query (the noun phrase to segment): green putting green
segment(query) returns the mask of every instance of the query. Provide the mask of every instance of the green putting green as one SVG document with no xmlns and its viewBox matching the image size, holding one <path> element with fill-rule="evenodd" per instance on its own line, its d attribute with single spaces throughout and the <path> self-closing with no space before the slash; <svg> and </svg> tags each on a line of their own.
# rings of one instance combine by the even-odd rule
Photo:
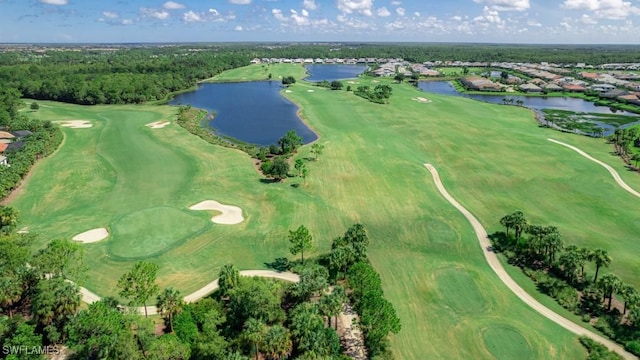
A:
<svg viewBox="0 0 640 360">
<path fill-rule="evenodd" d="M 482 337 L 487 350 L 493 355 L 495 359 L 504 360 L 516 359 L 521 360 L 534 359 L 531 347 L 524 336 L 517 330 L 513 328 L 505 326 L 496 326 L 483 329 L 482 333 Z"/>
<path fill-rule="evenodd" d="M 145 259 L 159 255 L 169 250 L 183 242 L 194 237 L 199 233 L 204 231 L 209 225 L 207 220 L 195 214 L 169 207 L 156 207 L 136 211 L 115 220 L 111 227 L 114 241 L 108 242 L 108 251 L 114 257 L 122 259 Z"/>
</svg>

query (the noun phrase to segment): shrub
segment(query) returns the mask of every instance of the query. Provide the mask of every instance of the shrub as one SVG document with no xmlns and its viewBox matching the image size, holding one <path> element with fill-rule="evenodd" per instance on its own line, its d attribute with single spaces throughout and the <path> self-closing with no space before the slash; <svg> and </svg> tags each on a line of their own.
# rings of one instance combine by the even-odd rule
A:
<svg viewBox="0 0 640 360">
<path fill-rule="evenodd" d="M 631 341 L 627 343 L 626 342 L 625 349 L 626 350 L 632 353 L 632 354 L 640 356 L 640 341 Z"/>
</svg>

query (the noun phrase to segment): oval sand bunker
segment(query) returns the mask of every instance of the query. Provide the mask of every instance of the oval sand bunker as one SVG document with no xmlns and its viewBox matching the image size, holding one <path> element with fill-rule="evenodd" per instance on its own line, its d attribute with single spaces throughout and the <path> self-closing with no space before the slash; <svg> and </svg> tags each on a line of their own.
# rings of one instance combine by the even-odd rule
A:
<svg viewBox="0 0 640 360">
<path fill-rule="evenodd" d="M 225 205 L 213 200 L 206 200 L 190 207 L 189 210 L 211 210 L 220 211 L 222 214 L 214 216 L 211 221 L 218 224 L 224 224 L 228 225 L 241 223 L 244 219 L 242 215 L 242 209 L 236 206 Z"/>
<path fill-rule="evenodd" d="M 67 120 L 69 121 L 65 121 L 59 122 L 61 126 L 66 127 L 72 128 L 74 129 L 89 128 L 93 127 L 93 125 L 90 121 L 84 120 Z"/>
<path fill-rule="evenodd" d="M 77 235 L 72 240 L 77 241 L 84 243 L 91 243 L 100 241 L 108 237 L 109 234 L 106 228 L 96 228 L 98 229 L 93 229 L 82 233 Z"/>
</svg>

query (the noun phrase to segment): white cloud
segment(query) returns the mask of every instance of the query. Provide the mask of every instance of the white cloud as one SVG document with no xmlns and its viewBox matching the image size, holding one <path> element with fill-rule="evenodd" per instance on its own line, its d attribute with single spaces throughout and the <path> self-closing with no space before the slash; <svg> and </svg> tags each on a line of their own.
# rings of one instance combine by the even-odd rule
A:
<svg viewBox="0 0 640 360">
<path fill-rule="evenodd" d="M 482 28 L 486 28 L 492 24 L 500 26 L 503 24 L 503 20 L 502 20 L 498 11 L 490 9 L 489 7 L 485 6 L 483 9 L 483 15 L 475 17 L 473 20 L 474 24 Z"/>
<path fill-rule="evenodd" d="M 458 22 L 462 21 L 462 17 L 458 16 L 453 16 L 451 19 Z"/>
<path fill-rule="evenodd" d="M 533 19 L 529 19 L 527 22 L 527 26 L 540 27 L 543 25 L 538 21 Z"/>
<path fill-rule="evenodd" d="M 382 17 L 387 17 L 391 15 L 390 11 L 385 7 L 384 6 L 380 8 L 379 8 L 376 13 L 377 13 L 377 16 Z"/>
<path fill-rule="evenodd" d="M 109 11 L 104 11 L 102 14 L 103 16 L 107 18 L 114 19 L 119 17 L 118 13 Z"/>
<path fill-rule="evenodd" d="M 405 14 L 405 9 L 401 7 L 400 7 L 396 9 L 396 13 L 400 16 L 404 16 Z"/>
<path fill-rule="evenodd" d="M 304 0 L 303 3 L 303 8 L 310 10 L 316 10 L 318 7 L 314 0 Z"/>
<path fill-rule="evenodd" d="M 598 21 L 594 19 L 590 16 L 586 14 L 583 14 L 580 20 L 583 24 L 592 25 L 594 25 L 598 23 Z"/>
<path fill-rule="evenodd" d="M 393 6 L 398 6 L 402 4 L 402 2 L 400 1 L 394 1 L 396 0 L 392 1 L 389 3 Z"/>
<path fill-rule="evenodd" d="M 563 8 L 570 9 L 592 11 L 597 18 L 602 18 L 614 20 L 626 19 L 629 15 L 640 15 L 640 8 L 632 5 L 632 2 L 621 0 L 565 0 L 562 5 Z"/>
<path fill-rule="evenodd" d="M 154 18 L 158 20 L 164 20 L 169 19 L 170 15 L 167 11 L 163 9 L 163 10 L 148 8 L 141 8 L 140 11 L 143 17 L 149 17 Z"/>
<path fill-rule="evenodd" d="M 281 13 L 283 12 L 279 9 L 272 9 L 272 14 L 274 17 L 275 18 L 280 21 L 285 21 L 286 19 L 286 17 Z"/>
<path fill-rule="evenodd" d="M 421 15 L 421 13 L 416 11 L 413 15 L 416 17 L 420 17 Z"/>
<path fill-rule="evenodd" d="M 122 25 L 131 25 L 133 24 L 133 20 L 131 19 L 123 19 L 121 22 Z"/>
<path fill-rule="evenodd" d="M 307 17 L 309 16 L 309 12 L 307 10 L 303 9 L 302 8 L 301 12 L 303 16 Z"/>
<path fill-rule="evenodd" d="M 236 30 L 238 32 L 243 31 L 243 27 L 239 25 L 235 27 L 234 30 L 235 32 Z"/>
<path fill-rule="evenodd" d="M 192 11 L 189 11 L 183 14 L 183 21 L 186 22 L 200 22 L 204 21 L 202 17 L 198 14 Z"/>
<path fill-rule="evenodd" d="M 246 5 L 251 4 L 252 1 L 250 0 L 230 0 L 228 1 L 232 4 L 241 5 Z"/>
<path fill-rule="evenodd" d="M 163 8 L 169 10 L 185 9 L 185 5 L 172 1 L 168 1 L 163 4 Z"/>
<path fill-rule="evenodd" d="M 341 11 L 346 14 L 357 13 L 367 16 L 373 16 L 373 0 L 337 0 L 337 8 Z"/>
<path fill-rule="evenodd" d="M 474 2 L 482 4 L 487 4 L 491 10 L 504 11 L 524 11 L 530 8 L 530 4 L 529 0 L 474 0 Z"/>
<path fill-rule="evenodd" d="M 51 5 L 66 5 L 68 4 L 68 0 L 40 0 L 41 3 Z"/>
<path fill-rule="evenodd" d="M 214 16 L 218 16 L 219 14 L 219 12 L 215 9 L 211 8 L 207 11 Z"/>
</svg>

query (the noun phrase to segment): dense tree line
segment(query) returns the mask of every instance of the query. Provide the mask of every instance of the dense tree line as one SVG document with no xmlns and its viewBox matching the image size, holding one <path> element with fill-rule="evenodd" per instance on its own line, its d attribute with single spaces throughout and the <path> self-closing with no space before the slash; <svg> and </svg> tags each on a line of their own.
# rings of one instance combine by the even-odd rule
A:
<svg viewBox="0 0 640 360">
<path fill-rule="evenodd" d="M 20 58 L 3 54 L 0 58 L 5 61 L 0 69 L 0 83 L 18 89 L 26 97 L 45 100 L 52 100 L 89 105 L 98 104 L 111 104 L 138 103 L 164 99 L 169 93 L 189 88 L 195 85 L 197 81 L 211 77 L 225 70 L 249 64 L 251 56 L 249 49 L 226 48 L 222 51 L 217 47 L 201 48 L 196 52 L 184 47 L 153 47 L 140 49 L 121 49 L 113 51 L 94 52 L 88 51 L 47 51 L 43 55 Z"/>
<path fill-rule="evenodd" d="M 4 345 L 0 358 L 20 359 L 44 359 L 44 353 L 56 354 L 66 349 L 68 359 L 162 359 L 171 360 L 204 359 L 247 360 L 251 357 L 267 359 L 309 359 L 346 360 L 338 332 L 338 317 L 345 303 L 352 302 L 360 314 L 360 325 L 365 335 L 368 353 L 371 358 L 390 358 L 387 335 L 400 330 L 400 322 L 391 304 L 384 299 L 379 276 L 368 262 L 366 256 L 369 239 L 363 225 L 355 224 L 336 240 L 331 254 L 299 261 L 280 261 L 284 270 L 291 270 L 299 274 L 300 282 L 291 283 L 261 278 L 241 277 L 237 268 L 230 264 L 223 266 L 217 275 L 220 287 L 213 295 L 186 305 L 179 291 L 172 288 L 159 289 L 156 283 L 157 264 L 146 261 L 139 262 L 123 273 L 118 283 L 121 297 L 129 300 L 129 307 L 155 303 L 165 322 L 164 334 L 158 335 L 153 321 L 140 315 L 136 309 L 121 307 L 115 298 L 106 297 L 82 310 L 79 284 L 86 275 L 83 247 L 79 244 L 68 240 L 53 240 L 44 248 L 32 255 L 31 247 L 36 235 L 16 233 L 17 213 L 11 209 L 0 207 L 0 341 Z M 312 237 L 306 227 L 302 226 L 290 233 L 293 254 L 312 249 Z M 345 281 L 339 279 L 334 265 L 335 255 L 340 252 L 348 265 L 339 264 L 340 271 L 348 271 Z"/>
<path fill-rule="evenodd" d="M 37 160 L 50 154 L 58 147 L 62 140 L 63 136 L 61 130 L 48 121 L 41 121 L 28 118 L 18 112 L 19 107 L 23 105 L 20 99 L 20 94 L 17 90 L 9 88 L 2 88 L 0 91 L 0 127 L 4 128 L 11 131 L 22 130 L 29 130 L 34 134 L 21 140 L 24 145 L 21 149 L 9 151 L 4 154 L 7 158 L 8 162 L 11 166 L 4 166 L 0 165 L 0 199 L 4 199 L 14 189 L 18 186 L 20 182 L 27 174 L 31 167 Z"/>
<path fill-rule="evenodd" d="M 602 269 L 610 266 L 612 259 L 604 249 L 593 249 L 565 244 L 560 232 L 556 226 L 531 224 L 521 211 L 516 211 L 501 218 L 500 223 L 505 227 L 505 231 L 494 233 L 491 237 L 495 250 L 503 253 L 510 263 L 519 266 L 536 283 L 539 290 L 554 298 L 560 305 L 582 317 L 583 321 L 593 323 L 595 327 L 611 338 L 625 345 L 628 350 L 640 356 L 640 292 L 631 285 L 622 281 L 619 277 L 610 272 L 602 274 Z M 591 277 L 584 269 L 590 265 L 595 269 Z M 613 301 L 616 295 L 620 300 L 619 306 L 613 306 Z"/>
<path fill-rule="evenodd" d="M 368 86 L 358 86 L 356 90 L 353 93 L 370 101 L 376 103 L 383 104 L 387 104 L 392 92 L 392 88 L 388 85 L 380 85 L 375 86 L 373 90 Z"/>
</svg>

